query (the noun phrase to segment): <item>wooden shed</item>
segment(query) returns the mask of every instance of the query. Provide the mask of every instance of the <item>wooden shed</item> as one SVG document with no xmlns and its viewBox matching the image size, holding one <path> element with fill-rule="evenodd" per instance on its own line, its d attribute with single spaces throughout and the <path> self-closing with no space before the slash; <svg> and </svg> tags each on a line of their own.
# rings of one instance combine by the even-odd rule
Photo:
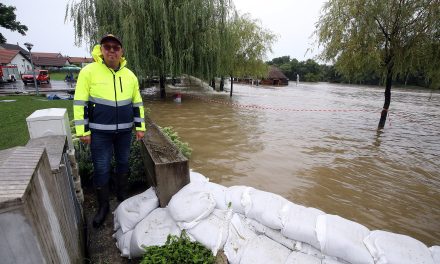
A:
<svg viewBox="0 0 440 264">
<path fill-rule="evenodd" d="M 288 85 L 288 82 L 289 80 L 283 73 L 280 69 L 274 66 L 269 66 L 268 78 L 263 78 L 260 82 L 260 84 L 265 85 L 281 86 Z"/>
</svg>

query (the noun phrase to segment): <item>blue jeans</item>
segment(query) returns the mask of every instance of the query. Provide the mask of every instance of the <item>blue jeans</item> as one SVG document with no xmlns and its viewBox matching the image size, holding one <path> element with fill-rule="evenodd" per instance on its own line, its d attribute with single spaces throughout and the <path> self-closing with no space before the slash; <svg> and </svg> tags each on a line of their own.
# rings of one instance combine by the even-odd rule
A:
<svg viewBox="0 0 440 264">
<path fill-rule="evenodd" d="M 129 173 L 129 166 L 128 162 L 129 158 L 131 141 L 131 131 L 110 133 L 105 133 L 93 131 L 91 137 L 91 151 L 94 168 L 94 173 L 93 182 L 95 187 L 101 187 L 107 184 L 110 180 L 111 166 L 111 160 L 114 153 L 116 164 L 116 174 Z"/>
</svg>

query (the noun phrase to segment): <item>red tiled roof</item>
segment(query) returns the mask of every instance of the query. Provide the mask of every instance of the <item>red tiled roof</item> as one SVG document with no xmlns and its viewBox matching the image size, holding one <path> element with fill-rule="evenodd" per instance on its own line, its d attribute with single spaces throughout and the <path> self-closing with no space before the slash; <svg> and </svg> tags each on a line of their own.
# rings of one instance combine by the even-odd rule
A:
<svg viewBox="0 0 440 264">
<path fill-rule="evenodd" d="M 41 52 L 32 52 L 32 57 L 47 57 L 54 58 L 61 57 L 63 56 L 59 53 L 55 53 Z"/>
<path fill-rule="evenodd" d="M 10 63 L 15 56 L 19 53 L 19 50 L 11 50 L 1 49 L 0 52 L 0 64 L 6 64 Z"/>
<path fill-rule="evenodd" d="M 44 66 L 61 67 L 65 65 L 66 65 L 67 58 L 63 57 L 46 57 L 34 56 L 33 52 L 32 55 L 33 63 L 37 66 Z"/>
<path fill-rule="evenodd" d="M 68 57 L 69 62 L 72 63 L 89 63 L 93 62 L 93 58 L 79 57 Z"/>
</svg>

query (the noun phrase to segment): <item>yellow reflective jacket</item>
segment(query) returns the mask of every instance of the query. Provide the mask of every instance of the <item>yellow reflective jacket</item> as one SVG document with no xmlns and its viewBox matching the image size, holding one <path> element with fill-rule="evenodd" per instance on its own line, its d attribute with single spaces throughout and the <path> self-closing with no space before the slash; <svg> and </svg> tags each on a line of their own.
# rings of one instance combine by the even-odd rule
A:
<svg viewBox="0 0 440 264">
<path fill-rule="evenodd" d="M 139 90 L 138 80 L 132 71 L 125 67 L 127 62 L 122 56 L 119 70 L 115 71 L 105 65 L 101 54 L 100 45 L 96 45 L 93 50 L 92 55 L 95 61 L 82 69 L 79 74 L 74 97 L 74 119 L 77 136 L 83 136 L 90 135 L 91 131 L 110 132 L 131 130 L 134 124 L 137 131 L 145 131 L 144 110 L 142 99 Z"/>
</svg>

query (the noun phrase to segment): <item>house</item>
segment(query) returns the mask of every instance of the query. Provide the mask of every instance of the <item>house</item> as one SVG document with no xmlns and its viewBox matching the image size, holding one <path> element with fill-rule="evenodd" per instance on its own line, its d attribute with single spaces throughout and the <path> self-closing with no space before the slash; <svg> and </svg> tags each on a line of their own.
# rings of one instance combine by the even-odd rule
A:
<svg viewBox="0 0 440 264">
<path fill-rule="evenodd" d="M 69 65 L 69 62 L 67 57 L 63 57 L 61 53 L 57 53 L 37 52 L 32 52 L 32 59 L 35 66 L 40 68 L 43 69 L 56 68 L 60 68 L 64 66 Z"/>
<path fill-rule="evenodd" d="M 17 66 L 19 74 L 20 73 L 21 74 L 32 69 L 32 66 L 30 60 L 26 56 L 22 54 L 20 50 L 16 50 L 0 49 L 0 65 L 8 65 L 8 66 L 12 65 Z"/>
<path fill-rule="evenodd" d="M 75 65 L 81 67 L 81 68 L 88 64 L 93 62 L 94 61 L 93 58 L 81 57 L 68 57 L 68 60 L 71 65 Z"/>
<path fill-rule="evenodd" d="M 3 43 L 4 44 L 0 44 L 0 51 L 1 49 L 10 50 L 19 50 L 22 55 L 27 57 L 28 59 L 29 57 L 29 52 L 25 49 L 24 49 L 18 45 L 18 42 L 15 46 L 15 44 Z"/>
<path fill-rule="evenodd" d="M 260 81 L 260 84 L 265 85 L 272 85 L 276 86 L 287 85 L 289 80 L 283 73 L 280 69 L 274 66 L 269 66 L 269 69 L 268 76 Z"/>
</svg>

